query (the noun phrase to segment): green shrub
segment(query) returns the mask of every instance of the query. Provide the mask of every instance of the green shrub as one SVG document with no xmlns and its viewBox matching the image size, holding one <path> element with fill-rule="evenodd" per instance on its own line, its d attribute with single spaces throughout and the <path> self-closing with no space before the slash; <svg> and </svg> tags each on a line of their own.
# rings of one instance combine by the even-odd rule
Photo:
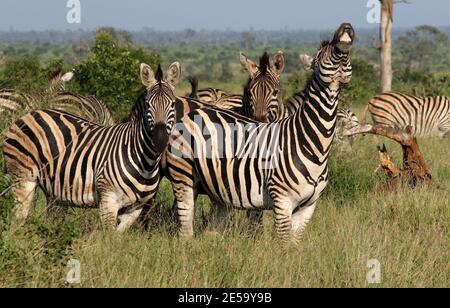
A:
<svg viewBox="0 0 450 308">
<path fill-rule="evenodd" d="M 371 64 L 359 58 L 357 58 L 352 60 L 353 73 L 351 82 L 343 88 L 341 97 L 339 102 L 352 106 L 357 106 L 366 105 L 372 96 L 379 92 L 379 77 Z"/>
<path fill-rule="evenodd" d="M 78 84 L 79 91 L 84 94 L 93 94 L 107 102 L 117 120 L 128 115 L 133 104 L 143 89 L 139 77 L 139 69 L 140 63 L 145 62 L 154 68 L 161 60 L 161 56 L 148 54 L 144 49 L 131 47 L 127 45 L 121 48 L 108 32 L 101 32 L 96 36 L 95 44 L 90 54 L 76 68 L 76 80 Z"/>
<path fill-rule="evenodd" d="M 22 57 L 16 57 L 7 59 L 4 63 L 0 72 L 0 87 L 15 89 L 30 94 L 42 93 L 49 88 L 50 81 L 56 72 L 62 71 L 65 72 L 69 70 L 62 59 L 55 59 L 47 62 L 43 62 L 36 56 L 26 56 Z"/>
<path fill-rule="evenodd" d="M 450 93 L 450 74 L 437 74 L 425 73 L 417 71 L 407 69 L 397 74 L 394 78 L 393 86 L 395 90 L 404 92 L 420 96 L 434 96 L 441 95 L 448 96 Z"/>
</svg>

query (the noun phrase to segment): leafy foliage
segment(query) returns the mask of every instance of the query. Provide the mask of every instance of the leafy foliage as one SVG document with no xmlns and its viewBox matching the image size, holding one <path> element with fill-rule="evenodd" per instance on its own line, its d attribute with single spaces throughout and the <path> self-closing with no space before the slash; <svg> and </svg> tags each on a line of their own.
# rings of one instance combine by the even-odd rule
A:
<svg viewBox="0 0 450 308">
<path fill-rule="evenodd" d="M 373 95 L 379 91 L 379 78 L 378 73 L 374 70 L 373 66 L 364 60 L 360 58 L 356 58 L 352 60 L 353 73 L 351 82 L 344 87 L 342 91 L 342 95 L 340 99 L 341 103 L 353 106 L 359 105 L 363 105 L 367 104 L 370 99 Z"/>
<path fill-rule="evenodd" d="M 435 74 L 419 72 L 408 69 L 396 75 L 394 79 L 394 89 L 398 91 L 409 93 L 420 96 L 436 96 L 440 95 L 444 96 L 448 96 L 450 92 L 450 73 Z"/>
<path fill-rule="evenodd" d="M 57 59 L 42 63 L 38 57 L 34 56 L 26 56 L 22 57 L 15 57 L 6 60 L 0 72 L 0 87 L 17 89 L 26 93 L 37 93 L 45 91 L 48 87 L 50 79 L 55 71 L 64 70 L 65 66 L 62 59 Z"/>
<path fill-rule="evenodd" d="M 133 103 L 143 89 L 139 77 L 139 69 L 140 63 L 144 62 L 154 67 L 161 62 L 161 56 L 150 54 L 141 48 L 136 48 L 129 46 L 120 47 L 119 45 L 108 32 L 103 31 L 99 33 L 96 38 L 94 46 L 90 54 L 76 68 L 76 78 L 78 85 L 79 91 L 84 94 L 92 94 L 106 101 L 109 105 L 117 119 L 125 117 L 129 112 Z"/>
<path fill-rule="evenodd" d="M 408 69 L 413 70 L 418 70 L 422 72 L 428 72 L 432 71 L 433 66 L 440 66 L 449 63 L 445 63 L 447 50 L 443 47 L 447 47 L 449 43 L 449 39 L 447 35 L 436 28 L 428 25 L 422 25 L 413 30 L 408 32 L 397 40 L 397 45 L 402 56 L 402 65 Z"/>
</svg>

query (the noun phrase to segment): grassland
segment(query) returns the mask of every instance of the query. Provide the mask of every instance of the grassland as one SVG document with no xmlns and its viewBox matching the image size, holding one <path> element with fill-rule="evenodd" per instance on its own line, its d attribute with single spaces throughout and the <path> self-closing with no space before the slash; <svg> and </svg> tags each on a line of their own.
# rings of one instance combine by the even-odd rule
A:
<svg viewBox="0 0 450 308">
<path fill-rule="evenodd" d="M 373 172 L 378 166 L 377 146 L 385 143 L 399 166 L 402 154 L 398 145 L 381 138 L 371 136 L 359 137 L 351 147 L 335 148 L 330 161 L 330 182 L 306 231 L 304 240 L 299 247 L 282 246 L 276 237 L 273 218 L 270 212 L 265 213 L 264 231 L 253 238 L 247 231 L 245 213 L 237 212 L 234 225 L 225 234 L 213 235 L 208 232 L 206 218 L 210 209 L 209 200 L 202 196 L 196 209 L 196 239 L 183 241 L 176 237 L 176 224 L 171 215 L 172 193 L 168 181 L 162 182 L 155 206 L 124 236 L 101 230 L 98 209 L 87 210 L 66 207 L 47 216 L 45 198 L 40 191 L 36 196 L 35 206 L 25 226 L 14 233 L 9 228 L 13 200 L 8 191 L 10 184 L 9 178 L 1 172 L 3 161 L 1 148 L 4 132 L 16 117 L 0 112 L 0 287 L 450 287 L 450 140 L 424 139 L 419 141 L 434 178 L 434 188 L 410 190 L 407 186 L 394 191 L 382 190 L 385 174 Z M 181 61 L 183 66 L 183 82 L 177 86 L 177 94 L 183 95 L 191 91 L 185 77 L 195 75 L 200 79 L 200 88 L 208 86 L 221 88 L 230 93 L 242 93 L 242 86 L 249 77 L 241 70 L 238 60 L 238 51 L 245 50 L 250 59 L 256 61 L 264 50 L 274 53 L 283 46 L 257 46 L 252 50 L 238 46 L 216 46 L 190 45 L 171 44 L 159 47 L 151 44 L 149 51 L 163 55 L 165 66 L 174 61 Z M 358 115 L 371 96 L 378 91 L 379 71 L 374 65 L 378 60 L 376 50 L 368 46 L 356 46 L 353 55 L 353 80 L 343 91 L 341 102 L 350 105 Z M 397 68 L 408 65 L 397 50 L 393 56 L 397 60 L 394 89 L 421 95 L 449 95 L 448 61 L 441 65 L 441 57 L 429 57 L 436 60 L 437 71 L 412 73 Z M 310 73 L 298 71 L 298 53 L 313 53 L 319 44 L 287 44 L 283 48 L 286 58 L 286 70 L 282 80 L 284 97 L 289 97 L 295 90 L 303 88 Z M 23 76 L 17 78 L 24 87 L 36 84 L 35 71 L 15 66 L 12 74 L 3 72 L 5 82 L 12 76 Z M 81 285 L 70 285 L 65 282 L 68 271 L 67 264 L 70 259 L 79 259 L 81 266 Z M 366 263 L 374 258 L 381 263 L 382 284 L 368 284 L 366 277 L 369 270 Z M 61 56 L 66 64 L 72 66 L 78 64 L 86 54 L 76 56 L 70 46 Z M 16 46 L 17 52 L 31 54 L 36 46 L 30 42 L 31 47 Z M 98 87 L 116 88 L 99 79 Z M 53 59 L 58 55 L 53 51 L 41 59 Z M 117 72 L 109 68 L 109 75 Z M 227 79 L 226 69 L 232 74 Z M 441 52 L 448 56 L 447 48 Z M 41 82 L 46 87 L 48 79 Z M 119 110 L 126 112 L 128 107 Z"/>
<path fill-rule="evenodd" d="M 236 213 L 236 224 L 225 234 L 215 235 L 205 232 L 209 201 L 203 197 L 199 202 L 196 215 L 197 238 L 187 241 L 180 240 L 174 235 L 176 226 L 169 212 L 173 199 L 169 183 L 163 182 L 154 208 L 128 234 L 120 235 L 101 230 L 97 210 L 86 210 L 71 208 L 47 215 L 45 211 L 45 199 L 40 192 L 36 198 L 36 204 L 26 225 L 14 233 L 7 230 L 13 201 L 9 193 L 0 197 L 0 287 L 280 287 L 450 287 L 450 281 L 450 196 L 450 142 L 432 139 L 420 141 L 434 178 L 434 188 L 412 190 L 406 187 L 393 191 L 382 191 L 379 185 L 385 180 L 382 173 L 374 174 L 377 163 L 376 147 L 385 141 L 396 162 L 401 163 L 401 150 L 399 146 L 380 138 L 366 136 L 358 138 L 352 148 L 336 148 L 331 159 L 331 181 L 306 232 L 305 237 L 300 247 L 287 247 L 280 244 L 275 234 L 273 218 L 270 212 L 265 215 L 264 232 L 253 238 L 246 231 L 245 213 Z M 69 259 L 78 259 L 81 264 L 81 285 L 66 285 L 65 280 L 68 270 L 66 266 Z M 368 272 L 367 261 L 375 258 L 381 262 L 382 281 L 380 285 L 368 285 L 366 278 Z M 7 189 L 10 180 L 0 173 L 0 193 Z M 1 122 L 3 131 L 10 119 Z"/>
</svg>

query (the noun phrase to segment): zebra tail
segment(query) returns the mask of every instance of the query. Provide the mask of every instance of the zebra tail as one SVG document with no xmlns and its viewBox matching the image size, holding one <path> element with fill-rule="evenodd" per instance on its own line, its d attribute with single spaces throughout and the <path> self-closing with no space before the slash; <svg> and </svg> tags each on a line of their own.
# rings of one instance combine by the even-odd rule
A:
<svg viewBox="0 0 450 308">
<path fill-rule="evenodd" d="M 191 86 L 191 92 L 188 97 L 195 99 L 198 99 L 198 93 L 197 95 L 198 89 L 198 79 L 196 77 L 190 76 L 188 79 L 189 82 Z"/>
</svg>

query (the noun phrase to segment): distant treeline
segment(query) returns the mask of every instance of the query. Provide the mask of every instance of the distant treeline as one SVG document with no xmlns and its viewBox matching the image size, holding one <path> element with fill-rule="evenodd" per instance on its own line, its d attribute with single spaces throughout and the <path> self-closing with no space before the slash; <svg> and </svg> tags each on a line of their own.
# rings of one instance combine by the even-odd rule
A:
<svg viewBox="0 0 450 308">
<path fill-rule="evenodd" d="M 249 43 L 258 45 L 273 44 L 287 44 L 295 42 L 310 43 L 315 43 L 329 37 L 330 31 L 322 30 L 290 30 L 266 31 L 258 30 L 236 31 L 215 31 L 186 29 L 181 31 L 158 31 L 148 28 L 140 31 L 130 31 L 135 43 L 139 44 L 154 43 L 203 43 L 208 44 L 239 43 L 244 41 Z M 73 31 L 69 30 L 65 31 L 36 31 L 20 32 L 12 30 L 10 31 L 0 31 L 0 42 L 7 43 L 32 42 L 41 43 L 72 43 L 94 39 L 97 31 L 91 31 L 81 30 Z M 370 44 L 372 39 L 378 36 L 378 29 L 358 29 L 358 33 L 357 40 L 359 44 Z M 394 39 L 403 35 L 411 29 L 394 29 L 393 34 Z M 450 36 L 450 26 L 438 28 L 444 33 Z"/>
</svg>

